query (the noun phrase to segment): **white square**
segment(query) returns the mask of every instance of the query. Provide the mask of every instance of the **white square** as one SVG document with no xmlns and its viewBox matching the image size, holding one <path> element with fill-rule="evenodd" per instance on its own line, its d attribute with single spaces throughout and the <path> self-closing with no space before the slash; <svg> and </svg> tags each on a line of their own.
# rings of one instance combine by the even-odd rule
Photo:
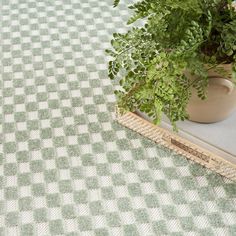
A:
<svg viewBox="0 0 236 236">
<path fill-rule="evenodd" d="M 32 196 L 31 187 L 29 186 L 23 186 L 19 188 L 19 197 L 23 198 L 24 197 L 31 197 Z"/>
<path fill-rule="evenodd" d="M 42 142 L 43 147 L 45 148 L 49 148 L 54 146 L 53 143 L 52 139 L 43 139 Z"/>
<path fill-rule="evenodd" d="M 50 194 L 59 193 L 59 189 L 58 184 L 57 182 L 51 182 L 53 183 L 48 183 L 47 190 L 48 188 L 48 194 Z"/>
<path fill-rule="evenodd" d="M 52 118 L 59 117 L 61 117 L 62 116 L 61 111 L 60 109 L 51 109 L 51 114 Z"/>
<path fill-rule="evenodd" d="M 19 211 L 18 202 L 18 200 L 7 200 L 6 202 L 5 200 L 6 212 L 10 212 Z"/>
<path fill-rule="evenodd" d="M 18 164 L 19 172 L 22 173 L 29 173 L 30 171 L 29 163 L 28 162 L 26 163 L 20 163 Z"/>
<path fill-rule="evenodd" d="M 6 178 L 6 187 L 12 187 L 17 186 L 17 176 L 6 176 L 5 180 Z"/>
<path fill-rule="evenodd" d="M 41 120 L 41 128 L 47 128 L 51 126 L 50 121 L 51 120 L 47 119 L 45 120 Z"/>
<path fill-rule="evenodd" d="M 34 197 L 34 205 L 36 209 L 45 208 L 47 206 L 45 197 Z"/>
<path fill-rule="evenodd" d="M 68 143 L 68 145 L 74 145 L 78 144 L 78 136 L 69 136 L 67 137 Z"/>
<path fill-rule="evenodd" d="M 12 114 L 5 114 L 4 120 L 5 119 L 8 123 L 12 123 L 16 120 L 14 120 L 14 115 Z"/>
</svg>

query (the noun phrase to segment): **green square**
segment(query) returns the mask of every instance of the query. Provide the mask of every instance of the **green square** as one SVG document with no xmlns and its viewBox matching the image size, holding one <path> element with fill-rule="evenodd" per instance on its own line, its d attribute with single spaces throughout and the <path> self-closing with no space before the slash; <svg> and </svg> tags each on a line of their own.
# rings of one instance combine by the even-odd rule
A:
<svg viewBox="0 0 236 236">
<path fill-rule="evenodd" d="M 64 231 L 63 227 L 63 223 L 62 220 L 53 220 L 55 221 L 50 221 L 49 224 L 50 231 L 51 235 L 63 235 Z"/>
<path fill-rule="evenodd" d="M 142 224 L 143 223 L 149 223 L 149 217 L 147 211 L 144 209 L 137 209 L 137 211 L 136 209 L 134 213 L 135 217 L 135 218 L 137 222 L 138 223 Z"/>
<path fill-rule="evenodd" d="M 3 113 L 6 114 L 12 114 L 14 111 L 14 106 L 12 105 L 4 105 L 3 109 Z"/>
<path fill-rule="evenodd" d="M 157 170 L 161 168 L 161 166 L 160 161 L 156 158 L 148 158 L 147 161 L 148 167 L 153 170 Z"/>
<path fill-rule="evenodd" d="M 56 193 L 54 194 L 49 194 L 46 196 L 47 206 L 47 207 L 52 208 L 61 206 L 60 205 L 60 195 Z"/>
<path fill-rule="evenodd" d="M 61 180 L 63 181 L 59 181 L 59 189 L 61 193 L 65 193 L 72 192 L 72 190 L 71 181 L 69 180 Z"/>
<path fill-rule="evenodd" d="M 68 169 L 69 168 L 69 164 L 68 157 L 58 157 L 56 160 L 56 164 L 57 168 L 62 169 Z"/>
<path fill-rule="evenodd" d="M 61 108 L 62 116 L 65 117 L 69 117 L 73 116 L 73 113 L 71 108 L 69 107 L 63 107 Z"/>
<path fill-rule="evenodd" d="M 102 204 L 102 202 L 100 201 L 94 201 L 96 202 L 91 202 L 89 205 L 90 211 L 93 216 L 99 215 L 103 215 L 104 214 L 104 210 Z"/>
<path fill-rule="evenodd" d="M 55 157 L 54 149 L 52 148 L 46 148 L 42 149 L 42 155 L 44 159 L 51 159 Z"/>
<path fill-rule="evenodd" d="M 153 225 L 153 230 L 156 236 L 157 235 L 161 235 L 159 236 L 164 235 L 168 235 L 168 231 L 167 229 L 166 222 L 164 220 L 159 220 L 161 221 L 154 222 Z"/>
<path fill-rule="evenodd" d="M 96 229 L 94 230 L 95 236 L 109 236 L 109 233 L 107 229 L 105 228 L 98 228 L 100 229 Z"/>
<path fill-rule="evenodd" d="M 7 142 L 9 143 L 4 143 L 4 147 L 3 145 L 4 149 L 4 153 L 12 153 L 16 152 L 17 147 L 15 142 Z"/>
<path fill-rule="evenodd" d="M 93 143 L 92 146 L 92 150 L 94 154 L 103 153 L 105 152 L 104 145 L 103 143 Z"/>
<path fill-rule="evenodd" d="M 5 176 L 9 176 L 16 175 L 17 173 L 17 167 L 16 163 L 7 163 L 5 164 L 4 165 L 4 174 Z"/>
<path fill-rule="evenodd" d="M 103 198 L 109 200 L 116 198 L 115 197 L 115 195 L 112 187 L 105 187 L 101 188 L 102 199 Z"/>
<path fill-rule="evenodd" d="M 185 177 L 181 179 L 181 184 L 183 188 L 184 189 L 188 190 L 192 190 L 196 189 L 197 185 L 195 178 L 190 176 L 185 176 Z"/>
<path fill-rule="evenodd" d="M 111 121 L 110 120 L 110 119 L 109 115 L 105 112 L 100 112 L 97 114 L 98 120 L 100 123 L 105 122 Z M 113 132 L 112 133 L 113 135 Z"/>
<path fill-rule="evenodd" d="M 74 167 L 70 169 L 71 178 L 74 179 L 82 179 L 83 177 L 83 169 L 80 167 Z"/>
<path fill-rule="evenodd" d="M 36 92 L 35 86 L 33 85 L 31 86 L 29 86 L 25 87 L 25 94 L 27 95 L 31 94 L 35 94 Z M 35 104 L 37 108 L 37 103 L 35 102 L 30 102 L 26 104 L 26 107 L 27 111 L 30 111 L 28 109 L 31 109 L 32 107 L 32 110 L 34 106 L 35 108 Z M 27 109 L 27 106 L 29 108 Z"/>
<path fill-rule="evenodd" d="M 60 107 L 60 104 L 58 100 L 54 99 L 55 100 L 49 100 L 48 102 L 49 108 L 54 109 L 56 109 Z"/>
<path fill-rule="evenodd" d="M 69 89 L 70 90 L 75 90 L 79 89 L 79 85 L 78 81 L 73 81 L 68 83 Z"/>
<path fill-rule="evenodd" d="M 124 225 L 123 229 L 124 231 L 124 236 L 135 236 L 139 235 L 138 230 L 136 225 Z"/>
<path fill-rule="evenodd" d="M 213 213 L 209 215 L 208 214 L 208 218 L 210 223 L 212 227 L 224 227 L 225 225 L 222 218 L 219 214 L 220 213 Z"/>
<path fill-rule="evenodd" d="M 78 157 L 80 154 L 79 146 L 77 145 L 70 145 L 68 146 L 67 147 L 68 155 L 70 156 L 74 156 Z"/>
<path fill-rule="evenodd" d="M 59 96 L 60 100 L 68 99 L 70 96 L 68 91 L 66 90 L 61 90 L 63 91 L 59 91 Z"/>
<path fill-rule="evenodd" d="M 47 84 L 46 87 L 47 87 L 47 91 L 50 93 L 51 92 L 56 92 L 57 91 L 56 84 Z"/>
<path fill-rule="evenodd" d="M 39 160 L 34 160 L 36 161 L 31 161 L 30 164 L 30 168 L 31 172 L 36 173 L 38 172 L 42 172 L 43 170 L 43 161 Z"/>
<path fill-rule="evenodd" d="M 83 114 L 75 116 L 75 123 L 78 125 L 82 125 L 87 123 L 87 118 L 85 114 Z"/>
<path fill-rule="evenodd" d="M 64 131 L 66 136 L 73 136 L 77 135 L 77 133 L 74 125 L 68 125 L 64 127 Z"/>
<path fill-rule="evenodd" d="M 129 150 L 131 147 L 130 141 L 127 139 L 120 139 L 116 141 L 116 143 L 119 149 L 122 150 Z"/>
<path fill-rule="evenodd" d="M 29 150 L 39 150 L 41 146 L 41 143 L 39 139 L 32 139 L 28 141 L 28 144 Z"/>
<path fill-rule="evenodd" d="M 29 152 L 27 151 L 20 151 L 16 153 L 16 158 L 18 163 L 24 163 L 29 161 Z"/>
<path fill-rule="evenodd" d="M 136 183 L 131 183 L 133 184 L 129 184 L 128 187 L 129 194 L 134 197 L 135 196 L 141 196 L 142 194 L 142 193 L 141 189 L 140 184 Z"/>
<path fill-rule="evenodd" d="M 41 134 L 40 135 L 41 139 L 48 139 L 52 138 L 52 129 L 50 128 L 44 128 L 46 129 L 41 129 Z"/>
<path fill-rule="evenodd" d="M 202 201 L 213 201 L 215 199 L 215 195 L 211 187 L 203 187 L 199 189 L 198 188 L 198 192 L 200 197 Z"/>
<path fill-rule="evenodd" d="M 132 149 L 132 155 L 135 161 L 136 160 L 142 160 L 146 157 L 145 156 L 144 152 L 142 148 L 134 148 L 136 149 Z"/>
<path fill-rule="evenodd" d="M 103 131 L 102 133 L 102 137 L 105 143 L 106 142 L 111 142 L 116 140 L 116 136 L 114 131 L 110 130 L 108 131 Z"/>
<path fill-rule="evenodd" d="M 18 194 L 17 187 L 9 187 L 5 188 L 5 199 L 12 200 L 16 200 L 18 198 Z"/>
<path fill-rule="evenodd" d="M 85 216 L 81 216 L 79 217 L 78 218 L 78 223 L 80 231 L 88 231 L 92 230 L 92 222 L 90 217 Z"/>
<path fill-rule="evenodd" d="M 74 205 L 66 205 L 62 206 L 62 214 L 63 218 L 70 219 L 74 218 L 76 217 L 75 210 L 73 206 Z"/>
<path fill-rule="evenodd" d="M 13 227 L 13 226 L 17 226 L 19 223 L 19 213 L 17 212 L 11 212 L 7 213 L 5 218 L 6 226 Z"/>
<path fill-rule="evenodd" d="M 88 189 L 96 189 L 100 186 L 98 186 L 98 181 L 96 177 L 89 177 L 87 178 L 86 179 L 86 185 Z"/>
<path fill-rule="evenodd" d="M 138 176 L 141 182 L 144 183 L 152 182 L 152 178 L 149 171 L 147 170 L 141 170 L 143 171 L 138 171 Z"/>
<path fill-rule="evenodd" d="M 191 164 L 190 163 L 189 168 L 191 175 L 196 176 L 202 176 L 204 175 L 206 171 L 205 170 L 201 165 L 194 163 L 195 164 Z M 181 161 L 182 159 L 186 160 L 182 157 L 181 156 Z"/>
<path fill-rule="evenodd" d="M 185 194 L 183 194 L 183 191 L 173 191 L 171 195 L 174 203 L 177 204 L 186 204 L 187 202 L 185 198 Z"/>
<path fill-rule="evenodd" d="M 231 198 L 235 198 L 236 196 L 236 183 L 227 183 L 229 184 L 225 184 L 224 187 L 225 191 L 227 195 L 227 197 Z"/>
<path fill-rule="evenodd" d="M 34 210 L 34 219 L 37 223 L 46 222 L 47 222 L 47 209 L 45 208 L 41 208 Z"/>
<path fill-rule="evenodd" d="M 117 204 L 118 208 L 121 212 L 125 212 L 130 211 L 132 210 L 131 203 L 130 199 L 128 198 L 124 198 L 126 197 L 117 199 Z"/>
<path fill-rule="evenodd" d="M 92 94 L 92 90 L 89 88 L 83 88 L 81 91 L 82 97 L 92 97 L 93 95 Z"/>
<path fill-rule="evenodd" d="M 94 122 L 93 123 L 89 123 L 88 126 L 89 133 L 99 133 L 101 130 L 101 128 L 99 124 Z"/>
<path fill-rule="evenodd" d="M 220 212 L 229 212 L 233 211 L 234 207 L 233 208 L 233 204 L 230 199 L 218 198 L 220 199 L 216 199 L 216 201 L 217 205 L 220 210 Z"/>
<path fill-rule="evenodd" d="M 26 113 L 24 112 L 17 112 L 15 113 L 14 114 L 16 123 L 17 122 L 22 122 L 26 121 Z"/>
<path fill-rule="evenodd" d="M 125 161 L 123 162 L 122 163 L 122 167 L 125 173 L 129 173 L 136 172 L 134 161 Z"/>
<path fill-rule="evenodd" d="M 25 102 L 25 95 L 15 95 L 14 98 L 14 103 L 17 104 L 24 104 Z"/>
<path fill-rule="evenodd" d="M 74 199 L 75 203 L 80 204 L 87 204 L 88 202 L 88 195 L 87 191 L 83 190 L 79 190 L 81 191 L 75 191 L 74 194 Z"/>
<path fill-rule="evenodd" d="M 169 191 L 168 185 L 167 184 L 165 180 L 156 180 L 155 183 L 155 187 L 157 192 L 162 193 L 168 193 Z"/>
<path fill-rule="evenodd" d="M 96 167 L 97 175 L 102 176 L 106 176 L 110 175 L 110 172 L 108 164 L 104 163 L 100 163 L 96 165 Z"/>
<path fill-rule="evenodd" d="M 11 133 L 15 131 L 15 123 L 3 123 L 3 132 L 6 133 Z"/>
<path fill-rule="evenodd" d="M 42 196 L 45 195 L 45 189 L 44 184 L 35 184 L 31 186 L 32 190 L 32 193 L 34 197 Z"/>
<path fill-rule="evenodd" d="M 28 140 L 29 136 L 27 131 L 18 131 L 14 134 L 16 135 L 16 140 L 19 142 L 24 142 Z"/>
<path fill-rule="evenodd" d="M 24 236 L 30 236 L 34 234 L 34 228 L 32 224 L 24 224 L 26 225 L 22 225 L 21 228 L 21 235 Z"/>
<path fill-rule="evenodd" d="M 191 232 L 195 230 L 196 230 L 196 228 L 192 217 L 180 217 L 180 219 L 179 217 L 180 223 L 182 227 L 182 229 L 186 232 Z"/>
<path fill-rule="evenodd" d="M 83 134 L 79 134 L 78 137 L 78 144 L 86 144 L 90 143 L 90 138 L 89 134 L 85 133 Z"/>
<path fill-rule="evenodd" d="M 32 209 L 32 198 L 30 197 L 26 197 L 19 199 L 19 207 L 20 211 L 28 211 Z"/>
<path fill-rule="evenodd" d="M 35 81 L 35 85 L 39 86 L 40 85 L 44 85 L 48 82 L 46 82 L 46 78 L 42 76 L 41 77 L 37 77 Z"/>
<path fill-rule="evenodd" d="M 164 217 L 166 217 L 168 219 L 175 219 L 177 216 L 176 210 L 174 206 L 170 205 L 164 205 L 166 206 L 162 206 L 162 210 Z"/>
<path fill-rule="evenodd" d="M 81 107 L 83 105 L 82 100 L 80 97 L 75 97 L 77 98 L 72 98 L 72 107 Z"/>
<path fill-rule="evenodd" d="M 216 187 L 224 184 L 224 178 L 218 174 L 214 173 L 211 173 L 206 176 L 209 184 L 210 185 L 214 187 Z"/>
<path fill-rule="evenodd" d="M 111 227 L 120 227 L 121 225 L 121 220 L 118 214 L 114 212 L 112 213 L 110 213 L 106 214 L 106 218 L 108 226 Z"/>
<path fill-rule="evenodd" d="M 84 105 L 83 108 L 85 113 L 88 114 L 96 114 L 97 113 L 97 109 L 95 105 L 89 104 L 91 105 Z"/>
<path fill-rule="evenodd" d="M 37 111 L 38 110 L 38 106 L 36 102 L 29 102 L 31 103 L 27 103 L 26 106 L 26 111 L 30 112 L 31 111 Z"/>
<path fill-rule="evenodd" d="M 104 96 L 102 95 L 94 95 L 93 99 L 95 104 L 104 104 L 105 102 Z M 106 122 L 110 119 L 107 120 L 106 118 L 108 117 L 106 115 L 102 117 L 100 115 L 98 118 L 99 121 L 102 122 Z"/>
<path fill-rule="evenodd" d="M 116 174 L 112 175 L 112 181 L 115 186 L 125 185 L 126 183 L 125 179 L 123 174 Z"/>
<path fill-rule="evenodd" d="M 115 151 L 110 151 L 106 153 L 108 162 L 111 163 L 120 163 L 121 162 L 119 153 Z"/>
<path fill-rule="evenodd" d="M 37 93 L 36 97 L 37 95 L 37 102 L 47 101 L 48 97 L 48 93 L 46 92 L 39 92 L 41 93 Z"/>
<path fill-rule="evenodd" d="M 154 194 L 147 194 L 149 195 L 145 195 L 145 202 L 148 208 L 155 208 L 159 207 L 159 204 L 157 196 Z"/>
<path fill-rule="evenodd" d="M 45 110 L 40 110 L 38 111 L 38 115 L 40 120 L 49 119 L 50 117 L 50 113 L 48 109 L 43 109 Z"/>
<path fill-rule="evenodd" d="M 179 176 L 175 168 L 165 168 L 165 169 L 164 173 L 167 178 L 170 179 L 178 179 L 179 177 Z"/>
<path fill-rule="evenodd" d="M 65 143 L 65 141 L 64 136 L 59 136 L 61 137 L 54 137 L 53 139 L 53 143 L 55 147 L 62 147 L 66 146 Z"/>
<path fill-rule="evenodd" d="M 44 177 L 46 182 L 49 183 L 53 182 L 57 182 L 58 178 L 57 171 L 56 169 L 52 169 L 50 170 L 45 170 L 44 173 Z"/>
<path fill-rule="evenodd" d="M 205 213 L 204 206 L 202 202 L 200 201 L 194 201 L 189 203 L 190 205 L 189 204 L 191 211 L 191 212 L 193 215 L 194 216 L 204 215 Z"/>
<path fill-rule="evenodd" d="M 81 155 L 81 159 L 83 167 L 84 166 L 94 166 L 95 164 L 95 159 L 93 155 L 88 153 L 89 154 L 85 154 Z"/>
<path fill-rule="evenodd" d="M 28 120 L 27 123 L 27 129 L 30 130 L 38 130 L 39 128 L 39 121 L 37 120 Z"/>
<path fill-rule="evenodd" d="M 13 84 L 15 88 L 20 88 L 24 86 L 24 80 L 22 79 L 16 79 L 18 80 L 13 80 Z M 19 102 L 22 103 L 22 102 L 23 101 Z M 21 101 L 21 98 L 20 99 Z"/>
</svg>

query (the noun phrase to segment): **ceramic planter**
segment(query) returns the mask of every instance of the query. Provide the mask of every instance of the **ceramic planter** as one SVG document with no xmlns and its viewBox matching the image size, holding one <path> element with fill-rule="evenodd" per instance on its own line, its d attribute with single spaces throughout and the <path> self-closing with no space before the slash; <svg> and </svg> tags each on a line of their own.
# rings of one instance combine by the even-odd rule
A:
<svg viewBox="0 0 236 236">
<path fill-rule="evenodd" d="M 209 83 L 207 95 L 207 100 L 201 100 L 197 95 L 196 89 L 192 89 L 192 95 L 187 106 L 187 111 L 190 117 L 189 120 L 202 123 L 212 123 L 220 121 L 226 119 L 232 113 L 236 110 L 236 89 L 231 79 L 231 74 L 232 68 L 230 64 L 221 65 L 227 73 L 224 77 L 217 72 L 217 68 L 209 70 Z"/>
</svg>

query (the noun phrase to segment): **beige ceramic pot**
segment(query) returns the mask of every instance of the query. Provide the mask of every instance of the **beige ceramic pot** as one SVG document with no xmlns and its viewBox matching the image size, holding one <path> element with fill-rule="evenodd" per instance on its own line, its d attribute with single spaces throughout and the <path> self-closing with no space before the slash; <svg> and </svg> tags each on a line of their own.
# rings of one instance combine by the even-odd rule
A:
<svg viewBox="0 0 236 236">
<path fill-rule="evenodd" d="M 202 123 L 212 123 L 220 121 L 226 119 L 232 112 L 236 110 L 236 89 L 231 79 L 231 74 L 232 68 L 230 64 L 226 64 L 221 66 L 227 71 L 228 76 L 224 77 L 218 73 L 217 73 L 215 69 L 209 70 L 209 83 L 207 96 L 207 100 L 201 100 L 197 94 L 196 89 L 193 89 L 191 97 L 187 106 L 187 111 L 190 117 L 189 120 Z"/>
</svg>

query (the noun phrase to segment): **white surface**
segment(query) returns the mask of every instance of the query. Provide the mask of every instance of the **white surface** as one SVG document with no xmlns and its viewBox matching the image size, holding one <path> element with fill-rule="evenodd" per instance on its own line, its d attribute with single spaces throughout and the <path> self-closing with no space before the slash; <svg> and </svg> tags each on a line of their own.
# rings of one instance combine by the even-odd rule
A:
<svg viewBox="0 0 236 236">
<path fill-rule="evenodd" d="M 218 155 L 227 160 L 236 164 L 236 112 L 227 119 L 221 122 L 210 124 L 204 124 L 193 122 L 187 120 L 183 122 L 178 122 L 177 125 L 180 131 L 176 134 L 184 138 Z M 164 115 L 162 122 L 160 126 L 171 131 L 173 130 L 168 119 Z M 136 113 L 140 115 L 145 119 L 150 120 L 145 114 L 138 112 Z"/>
</svg>

